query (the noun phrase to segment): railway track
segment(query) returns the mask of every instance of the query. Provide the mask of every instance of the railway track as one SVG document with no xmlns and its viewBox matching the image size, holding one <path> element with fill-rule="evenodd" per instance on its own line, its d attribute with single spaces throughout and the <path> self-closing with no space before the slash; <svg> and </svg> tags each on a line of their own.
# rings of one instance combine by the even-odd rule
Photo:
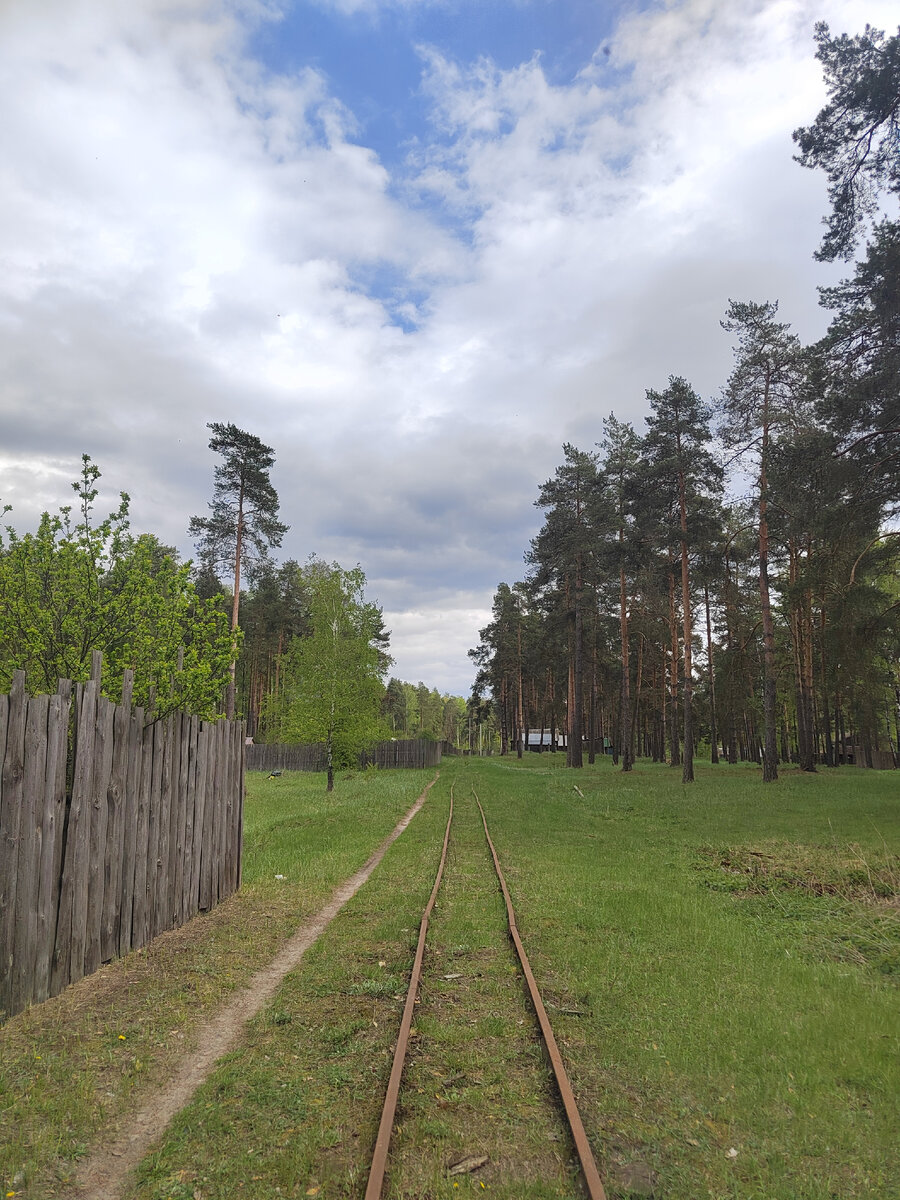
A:
<svg viewBox="0 0 900 1200">
<path fill-rule="evenodd" d="M 508 930 L 524 976 L 534 1014 L 553 1072 L 558 1092 L 581 1168 L 584 1187 L 589 1200 L 606 1200 L 606 1195 L 554 1034 L 517 926 L 514 907 L 480 799 L 473 788 L 472 793 L 479 810 L 486 840 L 506 907 Z M 381 1200 L 387 1168 L 392 1134 L 394 1130 L 417 999 L 422 979 L 429 922 L 441 888 L 450 842 L 454 811 L 454 790 L 451 785 L 449 812 L 440 859 L 432 890 L 421 919 L 417 946 L 369 1173 L 364 1200 Z"/>
</svg>

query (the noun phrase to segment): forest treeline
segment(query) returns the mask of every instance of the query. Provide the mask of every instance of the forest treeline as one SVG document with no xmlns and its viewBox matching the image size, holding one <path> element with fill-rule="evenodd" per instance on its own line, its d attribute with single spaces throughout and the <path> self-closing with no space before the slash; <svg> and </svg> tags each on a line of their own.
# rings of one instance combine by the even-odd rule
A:
<svg viewBox="0 0 900 1200">
<path fill-rule="evenodd" d="M 230 507 L 225 488 L 219 487 L 210 508 L 217 516 L 222 547 L 218 560 L 201 550 L 195 562 L 181 562 L 177 550 L 151 534 L 131 532 L 128 495 L 122 494 L 118 508 L 103 519 L 96 514 L 100 469 L 84 454 L 80 478 L 73 483 L 77 501 L 43 517 L 34 533 L 19 533 L 11 522 L 0 533 L 0 693 L 8 688 L 15 670 L 24 670 L 32 693 L 55 691 L 59 677 L 83 682 L 90 677 L 92 650 L 103 652 L 102 692 L 118 702 L 125 669 L 134 672 L 134 700 L 156 719 L 178 708 L 211 720 L 231 710 L 257 741 L 321 741 L 330 747 L 334 766 L 355 761 L 360 749 L 382 738 L 423 737 L 460 744 L 468 720 L 465 700 L 386 676 L 392 663 L 382 610 L 365 598 L 365 573 L 318 560 L 275 562 L 264 539 L 236 564 L 238 526 L 251 524 L 254 516 L 234 504 L 230 549 L 226 526 Z M 253 436 L 229 427 L 240 445 L 231 458 L 246 463 L 262 445 Z M 237 603 L 230 580 L 244 572 Z M 277 510 L 275 491 L 268 494 L 268 506 Z"/>
<path fill-rule="evenodd" d="M 231 426 L 229 455 L 237 470 L 234 496 L 221 481 L 210 508 L 217 520 L 218 556 L 208 553 L 201 537 L 197 562 L 181 562 L 177 550 L 152 535 L 131 532 L 128 495 L 122 494 L 118 508 L 101 520 L 95 512 L 101 470 L 84 454 L 80 478 L 73 483 L 77 503 L 43 515 L 35 532 L 20 534 L 10 522 L 0 533 L 0 693 L 8 689 L 15 670 L 23 670 L 32 693 L 55 691 L 59 677 L 82 682 L 90 677 L 93 649 L 103 652 L 102 693 L 119 702 L 124 670 L 134 672 L 134 699 L 153 720 L 178 708 L 210 720 L 229 713 L 244 721 L 255 741 L 322 741 L 332 768 L 355 762 L 360 750 L 382 739 L 420 737 L 461 745 L 468 717 L 465 700 L 386 676 L 392 663 L 382 610 L 365 598 L 365 573 L 318 560 L 274 562 L 267 539 L 246 539 L 239 563 L 237 530 L 252 528 L 257 516 L 247 509 L 247 479 L 261 450 L 271 454 L 255 437 Z M 275 490 L 264 491 L 268 508 L 278 512 Z M 228 582 L 245 579 L 237 597 Z"/>
<path fill-rule="evenodd" d="M 830 98 L 812 126 L 794 131 L 800 164 L 827 171 L 832 209 L 817 258 L 851 260 L 862 238 L 864 249 L 846 280 L 819 293 L 831 321 L 821 341 L 803 346 L 771 302 L 730 301 L 721 323 L 735 350 L 731 374 L 713 402 L 704 402 L 686 379 L 671 375 L 663 388 L 648 390 L 645 432 L 610 414 L 591 449 L 563 446 L 564 461 L 537 494 L 545 523 L 526 553 L 527 579 L 496 590 L 492 616 L 472 654 L 478 668 L 474 701 L 492 709 L 504 752 L 523 749 L 527 729 L 566 730 L 570 766 L 607 747 L 627 771 L 638 754 L 682 766 L 685 782 L 692 780 L 694 748 L 702 742 L 711 759 L 760 761 L 766 781 L 776 779 L 778 760 L 797 762 L 805 771 L 850 760 L 872 766 L 882 751 L 900 763 L 900 425 L 900 223 L 884 214 L 900 194 L 900 40 L 867 27 L 863 35 L 835 37 L 820 23 L 815 34 Z"/>
</svg>

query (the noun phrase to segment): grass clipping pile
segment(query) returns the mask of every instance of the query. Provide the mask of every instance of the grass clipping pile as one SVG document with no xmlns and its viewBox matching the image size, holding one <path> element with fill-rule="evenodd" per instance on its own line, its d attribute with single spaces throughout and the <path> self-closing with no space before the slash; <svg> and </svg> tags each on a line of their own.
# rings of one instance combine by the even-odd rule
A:
<svg viewBox="0 0 900 1200">
<path fill-rule="evenodd" d="M 750 903 L 754 910 L 801 928 L 808 951 L 818 957 L 866 967 L 887 981 L 900 986 L 900 858 L 885 851 L 877 856 L 867 855 L 857 843 L 844 846 L 801 845 L 782 842 L 767 842 L 751 847 L 702 847 L 699 852 L 704 885 Z"/>
</svg>

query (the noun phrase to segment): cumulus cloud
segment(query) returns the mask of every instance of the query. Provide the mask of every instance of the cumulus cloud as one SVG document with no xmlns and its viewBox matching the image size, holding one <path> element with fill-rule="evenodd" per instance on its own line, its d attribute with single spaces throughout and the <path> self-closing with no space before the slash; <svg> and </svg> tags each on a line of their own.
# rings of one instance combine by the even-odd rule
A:
<svg viewBox="0 0 900 1200">
<path fill-rule="evenodd" d="M 531 503 L 568 439 L 590 449 L 609 410 L 641 423 L 645 390 L 680 372 L 711 395 L 727 375 L 731 348 L 717 324 L 729 298 L 781 298 L 783 315 L 807 339 L 825 326 L 814 292 L 828 271 L 812 260 L 826 203 L 824 180 L 792 163 L 791 128 L 811 120 L 825 97 L 811 36 L 816 18 L 853 31 L 860 23 L 849 0 L 699 0 L 670 0 L 624 12 L 605 48 L 585 46 L 583 69 L 569 81 L 551 80 L 540 55 L 504 71 L 488 58 L 456 62 L 437 44 L 421 47 L 422 92 L 431 131 L 391 170 L 364 141 L 355 118 L 315 67 L 278 75 L 250 56 L 250 35 L 288 6 L 263 2 L 113 0 L 11 0 L 0 14 L 0 495 L 23 521 L 64 499 L 83 449 L 101 464 L 107 489 L 131 492 L 136 523 L 189 552 L 187 519 L 204 508 L 213 478 L 205 422 L 231 420 L 275 446 L 283 514 L 292 526 L 284 552 L 361 562 L 392 626 L 399 674 L 463 692 L 472 676 L 465 654 L 488 615 L 493 587 L 523 575 L 522 554 L 541 517 Z M 320 0 L 350 18 L 368 19 L 387 5 L 363 0 Z M 883 28 L 895 20 L 884 0 L 872 0 L 865 18 Z"/>
</svg>

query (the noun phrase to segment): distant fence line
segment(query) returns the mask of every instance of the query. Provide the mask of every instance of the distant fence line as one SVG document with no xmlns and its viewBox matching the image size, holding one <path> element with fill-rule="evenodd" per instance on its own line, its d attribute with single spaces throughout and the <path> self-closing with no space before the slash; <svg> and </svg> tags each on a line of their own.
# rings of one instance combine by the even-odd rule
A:
<svg viewBox="0 0 900 1200">
<path fill-rule="evenodd" d="M 317 744 L 248 744 L 245 748 L 245 764 L 247 770 L 271 771 L 276 770 L 315 771 L 325 770 L 325 746 Z"/>
<path fill-rule="evenodd" d="M 245 766 L 248 770 L 269 771 L 279 770 L 324 771 L 326 767 L 324 744 L 252 744 L 246 746 Z M 407 739 L 379 743 L 372 749 L 361 753 L 358 760 L 360 768 L 372 765 L 382 768 L 425 768 L 440 765 L 442 754 L 441 743 L 423 739 Z"/>
<path fill-rule="evenodd" d="M 241 874 L 244 724 L 206 721 L 179 712 L 146 725 L 144 709 L 130 707 L 133 674 L 126 671 L 121 706 L 99 695 L 101 659 L 95 652 L 91 681 L 83 685 L 61 680 L 56 695 L 28 696 L 23 672 L 15 672 L 9 695 L 0 695 L 0 1008 L 7 1016 L 55 994 L 112 959 L 148 943 L 154 937 L 213 907 L 239 887 Z"/>
</svg>

